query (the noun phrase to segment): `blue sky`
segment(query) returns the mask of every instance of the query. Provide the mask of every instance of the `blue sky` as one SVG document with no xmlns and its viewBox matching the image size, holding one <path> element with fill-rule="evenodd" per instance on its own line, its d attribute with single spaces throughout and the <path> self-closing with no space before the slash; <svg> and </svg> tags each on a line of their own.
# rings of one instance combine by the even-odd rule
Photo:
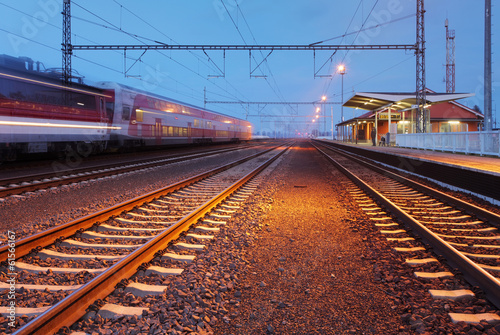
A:
<svg viewBox="0 0 500 335">
<path fill-rule="evenodd" d="M 159 0 L 72 0 L 72 44 L 152 44 L 156 41 L 170 44 L 307 44 L 332 39 L 325 44 L 415 44 L 415 0 L 377 0 L 330 1 L 324 0 L 303 1 L 291 0 L 195 0 L 187 1 Z M 128 52 L 126 62 L 122 51 L 75 51 L 72 68 L 91 81 L 115 81 L 203 107 L 205 86 L 208 101 L 317 101 L 325 94 L 331 102 L 341 101 L 341 77 L 335 73 L 337 65 L 345 63 L 347 69 L 344 78 L 344 102 L 355 92 L 370 91 L 415 91 L 415 58 L 412 52 L 398 51 L 363 51 L 337 52 L 330 60 L 331 52 L 316 52 L 315 70 L 313 52 L 275 51 L 254 73 L 260 78 L 250 78 L 250 66 L 254 69 L 268 52 L 253 51 L 251 65 L 248 51 L 227 51 L 224 63 L 222 51 L 200 52 L 176 51 L 147 51 L 135 65 L 143 51 Z M 426 2 L 426 54 L 427 88 L 444 93 L 446 52 L 444 20 L 448 17 L 451 29 L 456 30 L 456 91 L 477 94 L 462 102 L 471 107 L 477 104 L 483 110 L 484 16 L 484 1 L 444 0 Z M 43 63 L 47 67 L 61 67 L 62 0 L 0 0 L 0 54 L 29 57 Z M 303 131 L 311 128 L 310 119 L 271 117 L 267 115 L 314 115 L 314 106 L 257 105 L 243 106 L 236 104 L 208 104 L 207 108 L 244 118 L 247 112 L 258 132 L 284 129 Z M 498 61 L 499 47 L 498 26 L 493 25 L 493 111 L 500 100 Z M 334 123 L 340 122 L 340 105 L 333 105 Z M 346 119 L 360 112 L 345 108 L 344 115 Z M 313 78 L 316 71 L 322 76 L 332 74 L 331 78 Z M 212 76 L 219 74 L 225 65 L 225 78 Z M 375 26 L 358 34 L 352 32 Z M 493 23 L 498 8 L 493 7 Z"/>
</svg>

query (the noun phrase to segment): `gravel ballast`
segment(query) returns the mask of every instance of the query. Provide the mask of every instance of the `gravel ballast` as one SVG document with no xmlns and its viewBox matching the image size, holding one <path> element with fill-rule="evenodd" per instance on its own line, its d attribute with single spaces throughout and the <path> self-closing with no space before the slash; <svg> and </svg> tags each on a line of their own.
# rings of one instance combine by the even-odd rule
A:
<svg viewBox="0 0 500 335">
<path fill-rule="evenodd" d="M 220 229 L 192 262 L 156 261 L 152 264 L 185 269 L 179 276 L 135 276 L 129 281 L 166 286 L 162 295 L 139 297 L 120 288 L 102 302 L 95 302 L 94 309 L 106 303 L 147 308 L 141 317 L 122 316 L 116 320 L 93 316 L 59 332 L 64 335 L 78 330 L 91 334 L 345 334 L 500 334 L 500 326 L 456 324 L 452 323 L 447 313 L 460 307 L 473 313 L 495 312 L 480 293 L 476 299 L 452 302 L 433 300 L 427 290 L 432 287 L 413 275 L 413 269 L 404 263 L 404 255 L 398 254 L 355 202 L 347 190 L 349 181 L 306 143 L 302 142 L 295 146 L 276 163 L 255 191 Z M 464 288 L 463 280 L 457 277 L 457 281 L 442 282 L 442 286 Z M 183 254 L 194 254 L 173 247 L 172 252 Z M 1 331 L 6 329 L 6 318 L 0 318 Z M 26 292 L 26 297 L 32 298 L 32 292 Z"/>
<path fill-rule="evenodd" d="M 361 235 L 352 233 L 345 221 L 353 216 L 343 204 L 346 193 L 340 181 L 347 181 L 336 171 L 330 168 L 314 149 L 303 145 L 293 149 L 272 176 L 272 180 L 265 191 L 271 193 L 269 210 L 262 220 L 262 230 L 258 235 L 258 239 L 247 251 L 246 257 L 250 262 L 246 274 L 240 282 L 241 294 L 239 308 L 230 309 L 231 319 L 217 324 L 215 334 L 263 334 L 268 333 L 287 334 L 396 334 L 407 328 L 392 309 L 388 295 L 384 293 L 384 286 L 374 282 L 373 266 L 365 257 L 366 252 Z"/>
</svg>

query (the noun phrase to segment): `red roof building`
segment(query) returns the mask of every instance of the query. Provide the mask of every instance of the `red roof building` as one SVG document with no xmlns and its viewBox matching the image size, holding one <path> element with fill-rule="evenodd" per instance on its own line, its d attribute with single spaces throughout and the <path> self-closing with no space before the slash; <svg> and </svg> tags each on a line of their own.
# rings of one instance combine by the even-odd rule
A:
<svg viewBox="0 0 500 335">
<path fill-rule="evenodd" d="M 396 134 L 414 133 L 416 124 L 415 99 L 415 93 L 357 93 L 343 105 L 343 106 L 359 109 L 370 109 L 367 113 L 337 124 L 338 136 L 340 140 L 356 142 L 370 142 L 372 129 L 376 129 L 378 144 L 383 136 L 393 142 Z M 469 94 L 440 94 L 428 90 L 427 99 L 429 103 L 428 108 L 427 126 L 428 132 L 436 133 L 441 132 L 461 132 L 478 131 L 484 119 L 484 115 L 454 100 L 473 95 Z M 386 136 L 390 132 L 392 136 Z"/>
</svg>

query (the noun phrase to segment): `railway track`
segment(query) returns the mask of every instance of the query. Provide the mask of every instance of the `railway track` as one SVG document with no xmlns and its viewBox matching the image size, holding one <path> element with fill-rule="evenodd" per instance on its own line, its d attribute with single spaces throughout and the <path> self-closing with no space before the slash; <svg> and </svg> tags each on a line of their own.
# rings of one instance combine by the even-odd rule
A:
<svg viewBox="0 0 500 335">
<path fill-rule="evenodd" d="M 461 274 L 474 287 L 478 286 L 486 295 L 487 299 L 500 309 L 500 235 L 498 231 L 500 216 L 487 210 L 466 202 L 382 168 L 364 160 L 325 145 L 315 147 L 353 182 L 347 189 L 363 211 L 367 214 L 383 235 L 394 244 L 394 250 L 405 254 L 406 263 L 415 269 L 414 275 L 423 280 L 439 280 Z M 479 322 L 484 319 L 490 322 L 500 322 L 500 316 L 495 313 L 480 313 L 476 314 L 450 311 L 449 314 L 453 322 Z M 444 289 L 437 287 L 429 292 L 434 299 L 466 299 L 475 295 L 471 290 L 462 288 Z M 427 245 L 431 246 L 432 253 L 419 245 L 415 240 L 415 235 L 419 236 Z M 443 270 L 439 262 L 442 255 L 453 271 Z"/>
<path fill-rule="evenodd" d="M 287 146 L 272 148 L 213 170 L 80 219 L 21 240 L 16 242 L 16 270 L 20 273 L 16 280 L 16 294 L 24 298 L 19 301 L 30 301 L 37 299 L 38 291 L 55 292 L 44 299 L 51 304 L 36 310 L 29 310 L 17 305 L 19 314 L 31 313 L 38 316 L 19 329 L 15 334 L 48 334 L 70 325 L 88 312 L 89 307 L 95 311 L 106 313 L 136 314 L 140 316 L 145 309 L 110 305 L 102 305 L 98 302 L 113 292 L 119 283 L 136 294 L 161 294 L 165 288 L 160 286 L 134 283 L 127 284 L 127 279 L 139 272 L 146 276 L 152 274 L 163 276 L 182 273 L 182 267 L 168 267 L 153 265 L 163 260 L 178 262 L 188 262 L 193 259 L 192 252 L 203 248 L 203 243 L 211 240 L 218 229 L 250 194 L 257 184 L 251 180 L 287 150 Z M 0 261 L 7 261 L 9 252 L 7 245 L 0 248 Z M 4 275 L 9 272 L 6 263 L 2 263 Z M 2 289 L 9 290 L 9 285 L 4 283 Z"/>
<path fill-rule="evenodd" d="M 33 174 L 10 178 L 0 179 L 0 198 L 9 196 L 18 195 L 27 192 L 32 192 L 43 189 L 76 183 L 88 180 L 106 177 L 159 166 L 220 154 L 252 147 L 248 146 L 243 147 L 239 146 L 232 148 L 218 149 L 185 155 L 181 154 L 164 157 L 144 159 L 139 160 L 108 164 L 102 164 L 73 169 L 67 169 L 49 172 L 45 173 Z"/>
</svg>

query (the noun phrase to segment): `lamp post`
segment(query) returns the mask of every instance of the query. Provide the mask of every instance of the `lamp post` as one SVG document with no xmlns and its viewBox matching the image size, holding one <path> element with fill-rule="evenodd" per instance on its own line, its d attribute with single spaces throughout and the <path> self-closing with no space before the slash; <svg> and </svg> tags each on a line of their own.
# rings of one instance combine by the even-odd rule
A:
<svg viewBox="0 0 500 335">
<path fill-rule="evenodd" d="M 323 110 L 324 126 L 324 134 L 326 131 L 326 120 L 325 107 L 325 103 L 327 98 L 324 94 L 321 99 L 322 103 Z"/>
<path fill-rule="evenodd" d="M 341 76 L 341 114 L 341 122 L 345 121 L 344 120 L 343 111 L 343 78 L 346 72 L 346 69 L 344 65 L 339 65 L 338 67 L 338 71 Z M 342 132 L 342 141 L 343 139 L 343 130 Z"/>
</svg>

